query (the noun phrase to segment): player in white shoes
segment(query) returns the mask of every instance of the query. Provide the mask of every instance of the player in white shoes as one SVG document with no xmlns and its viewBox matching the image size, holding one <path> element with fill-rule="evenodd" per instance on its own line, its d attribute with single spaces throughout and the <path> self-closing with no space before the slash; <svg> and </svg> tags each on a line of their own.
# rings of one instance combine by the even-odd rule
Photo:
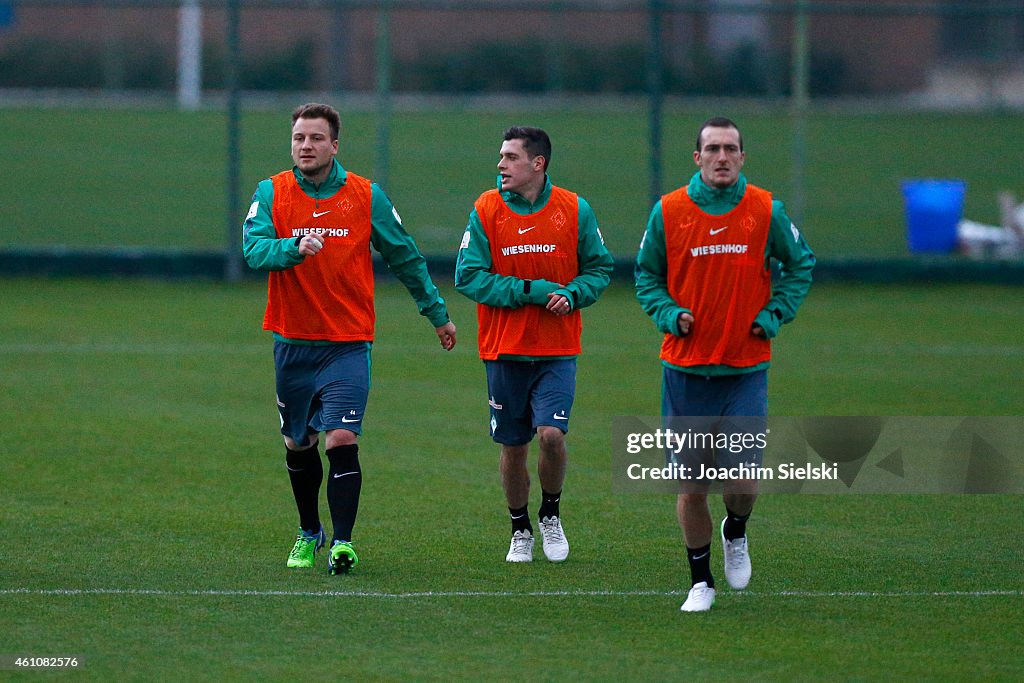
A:
<svg viewBox="0 0 1024 683">
<path fill-rule="evenodd" d="M 698 169 L 686 185 L 664 195 L 651 211 L 637 257 L 635 283 L 638 301 L 664 335 L 660 356 L 663 366 L 662 415 L 677 434 L 692 427 L 731 437 L 763 434 L 767 428 L 768 403 L 767 376 L 771 355 L 771 342 L 782 325 L 793 320 L 811 285 L 815 256 L 782 205 L 771 193 L 748 182 L 742 171 L 745 161 L 742 135 L 734 122 L 721 116 L 706 120 L 698 130 L 693 158 Z M 693 584 L 682 611 L 707 611 L 715 602 L 715 583 L 709 567 L 714 526 L 708 504 L 709 481 L 680 489 L 676 512 L 684 537 Z M 758 494 L 757 480 L 738 478 L 722 482 L 727 516 L 720 529 L 724 547 L 726 579 L 735 590 L 747 587 L 751 573 L 745 526 Z M 696 453 L 682 453 L 678 463 L 699 477 L 701 464 L 730 471 L 730 464 L 760 464 L 763 453 L 754 447 L 735 454 L 730 449 L 693 449 Z M 714 423 L 686 424 L 696 416 L 712 418 Z M 773 259 L 781 266 L 777 278 L 772 275 Z"/>
<path fill-rule="evenodd" d="M 506 559 L 510 562 L 531 562 L 534 537 L 528 510 L 530 479 L 527 461 L 531 440 L 538 438 L 537 476 L 542 496 L 538 517 L 544 553 L 550 562 L 566 560 L 569 550 L 558 509 L 567 466 L 566 439 L 576 387 L 576 357 L 581 351 L 582 309 L 595 303 L 609 283 L 614 261 L 604 244 L 592 209 L 581 196 L 553 184 L 547 174 L 551 151 L 550 137 L 541 129 L 517 126 L 506 129 L 498 155 L 498 187 L 482 193 L 475 203 L 458 253 L 455 289 L 477 303 L 479 352 L 486 371 L 491 438 L 500 445 L 500 475 L 512 525 L 512 538 Z"/>
</svg>

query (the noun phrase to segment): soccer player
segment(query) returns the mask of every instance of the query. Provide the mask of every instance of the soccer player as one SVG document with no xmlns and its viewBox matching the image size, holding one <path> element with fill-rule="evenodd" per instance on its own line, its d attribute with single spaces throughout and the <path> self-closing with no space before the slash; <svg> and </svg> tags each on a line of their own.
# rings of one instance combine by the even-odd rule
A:
<svg viewBox="0 0 1024 683">
<path fill-rule="evenodd" d="M 287 562 L 287 567 L 314 567 L 315 553 L 325 544 L 326 534 L 319 518 L 319 493 L 324 473 L 318 448 L 319 434 L 323 432 L 329 468 L 326 494 L 334 531 L 327 564 L 331 575 L 346 573 L 359 562 L 351 540 L 362 486 L 357 437 L 361 434 L 370 381 L 370 359 L 375 323 L 373 267 L 370 248 L 372 244 L 413 297 L 421 314 L 430 321 L 444 350 L 455 347 L 456 329 L 412 237 L 405 231 L 397 211 L 379 186 L 343 168 L 336 159 L 339 146 L 340 118 L 335 108 L 314 102 L 299 107 L 292 113 L 291 150 L 294 167 L 259 183 L 244 223 L 243 254 L 250 268 L 269 272 L 268 299 L 263 327 L 273 332 L 277 402 L 286 449 L 286 464 L 299 517 L 299 532 Z"/>
<path fill-rule="evenodd" d="M 568 556 L 569 546 L 561 523 L 560 500 L 567 464 L 565 440 L 575 393 L 577 355 L 581 352 L 581 309 L 594 304 L 609 283 L 613 261 L 604 244 L 592 209 L 582 197 L 552 184 L 547 174 L 552 147 L 548 135 L 539 128 L 513 127 L 505 131 L 498 164 L 498 187 L 482 194 L 475 203 L 458 253 L 455 289 L 478 303 L 478 345 L 486 370 L 491 437 L 500 445 L 500 475 L 511 519 L 512 537 L 506 562 L 532 562 L 534 536 L 528 511 L 530 476 L 527 466 L 528 447 L 535 433 L 539 439 L 538 474 L 542 496 L 538 516 L 544 554 L 550 562 L 561 562 Z"/>
<path fill-rule="evenodd" d="M 763 418 L 767 417 L 767 371 L 770 361 L 770 343 L 782 324 L 792 321 L 810 286 L 815 258 L 803 237 L 787 215 L 783 205 L 767 191 L 749 183 L 741 171 L 745 158 L 741 134 L 735 122 L 716 116 L 699 128 L 693 157 L 698 169 L 687 185 L 662 197 L 652 210 L 637 257 L 635 285 L 639 302 L 665 336 L 660 353 L 663 365 L 662 416 L 690 416 Z M 706 481 L 682 488 L 677 500 L 677 515 L 687 548 L 692 585 L 682 611 L 707 611 L 715 599 L 715 582 L 709 565 L 713 529 Z M 726 580 L 733 589 L 745 589 L 752 573 L 745 528 L 759 490 L 755 479 L 735 479 L 724 483 L 723 500 L 727 512 L 720 527 Z M 780 261 L 782 271 L 773 286 L 770 258 Z M 764 454 L 756 449 L 749 454 L 759 466 Z"/>
</svg>

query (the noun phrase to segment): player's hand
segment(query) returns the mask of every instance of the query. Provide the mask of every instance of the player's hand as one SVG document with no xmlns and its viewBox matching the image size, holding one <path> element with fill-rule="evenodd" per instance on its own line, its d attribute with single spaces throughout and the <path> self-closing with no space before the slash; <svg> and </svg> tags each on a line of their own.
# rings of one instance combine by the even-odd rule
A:
<svg viewBox="0 0 1024 683">
<path fill-rule="evenodd" d="M 456 326 L 450 321 L 444 325 L 436 328 L 435 329 L 441 345 L 444 350 L 449 351 L 456 345 Z"/>
<path fill-rule="evenodd" d="M 572 307 L 571 303 L 567 297 L 563 295 L 552 293 L 547 294 L 549 300 L 545 308 L 556 315 L 563 316 L 572 313 Z"/>
<path fill-rule="evenodd" d="M 683 337 L 687 336 L 690 332 L 694 321 L 694 315 L 684 312 L 679 314 L 677 320 L 678 336 Z"/>
<path fill-rule="evenodd" d="M 767 334 L 763 328 L 760 325 L 754 324 L 751 329 L 751 334 L 762 339 L 768 339 Z"/>
<path fill-rule="evenodd" d="M 324 247 L 325 243 L 325 232 L 316 232 L 303 236 L 299 243 L 299 254 L 303 256 L 313 256 L 320 252 Z"/>
</svg>

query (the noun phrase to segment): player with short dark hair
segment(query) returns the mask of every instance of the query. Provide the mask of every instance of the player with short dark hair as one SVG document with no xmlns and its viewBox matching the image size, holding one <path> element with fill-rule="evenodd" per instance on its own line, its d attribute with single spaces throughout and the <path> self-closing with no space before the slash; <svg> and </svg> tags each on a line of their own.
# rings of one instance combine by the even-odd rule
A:
<svg viewBox="0 0 1024 683">
<path fill-rule="evenodd" d="M 299 531 L 286 566 L 311 568 L 327 537 L 319 517 L 319 493 L 324 474 L 317 443 L 323 431 L 328 467 L 327 497 L 333 528 L 328 564 L 330 574 L 346 573 L 359 562 L 351 539 L 362 485 L 357 439 L 361 432 L 370 383 L 370 359 L 375 320 L 373 267 L 370 246 L 374 247 L 414 298 L 421 314 L 433 325 L 442 347 L 449 351 L 456 343 L 456 330 L 422 256 L 388 197 L 378 185 L 343 168 L 336 159 L 339 145 L 340 118 L 333 106 L 310 102 L 292 113 L 291 150 L 294 167 L 259 183 L 244 223 L 243 254 L 250 268 L 268 272 L 268 300 L 263 327 L 273 332 L 277 402 L 286 449 L 286 463 L 299 516 Z"/>
<path fill-rule="evenodd" d="M 299 106 L 292 112 L 292 126 L 300 119 L 308 119 L 313 120 L 322 118 L 328 122 L 330 133 L 330 139 L 339 141 L 341 128 L 340 115 L 332 106 L 321 103 L 308 103 Z"/>
<path fill-rule="evenodd" d="M 532 158 L 542 157 L 543 161 L 543 170 L 546 172 L 551 160 L 552 147 L 550 139 L 546 131 L 535 127 L 513 126 L 505 130 L 503 137 L 503 141 L 519 140 L 527 154 Z"/>
<path fill-rule="evenodd" d="M 742 134 L 736 126 L 736 124 L 726 117 L 716 116 L 706 120 L 699 128 L 695 143 L 695 152 L 701 152 L 704 130 L 710 127 L 715 128 L 730 128 L 736 131 L 739 152 L 743 153 L 743 143 Z"/>
<path fill-rule="evenodd" d="M 498 188 L 483 193 L 475 202 L 458 254 L 455 289 L 478 303 L 478 346 L 486 369 L 491 438 L 500 445 L 500 473 L 512 524 L 512 537 L 506 562 L 531 562 L 534 540 L 528 510 L 530 479 L 526 458 L 534 433 L 539 437 L 538 476 L 543 497 L 538 514 L 545 556 L 554 563 L 565 560 L 570 549 L 561 524 L 560 501 L 567 463 L 565 443 L 576 384 L 576 356 L 580 353 L 581 309 L 594 304 L 608 285 L 614 261 L 604 245 L 592 208 L 582 197 L 552 184 L 546 173 L 551 152 L 549 136 L 539 128 L 511 127 L 504 133 L 498 166 Z"/>
<path fill-rule="evenodd" d="M 635 284 L 639 302 L 664 336 L 661 352 L 663 368 L 662 411 L 665 421 L 690 416 L 720 417 L 723 430 L 736 423 L 763 423 L 767 415 L 767 372 L 770 362 L 770 343 L 783 323 L 791 322 L 810 288 L 815 258 L 803 237 L 787 215 L 784 206 L 767 191 L 748 183 L 741 171 L 745 160 L 740 131 L 733 121 L 718 116 L 701 124 L 693 157 L 698 169 L 687 185 L 662 197 L 652 210 L 637 258 Z M 716 588 L 710 568 L 712 525 L 707 481 L 681 487 L 677 502 L 677 517 L 685 537 L 692 586 L 682 611 L 704 611 L 712 608 Z M 719 528 L 724 550 L 724 573 L 731 588 L 745 589 L 752 575 L 745 528 L 759 490 L 753 478 L 724 482 L 723 499 L 727 513 Z M 770 266 L 773 258 L 782 264 L 779 276 L 773 285 Z M 744 455 L 760 466 L 763 453 L 754 448 Z"/>
</svg>

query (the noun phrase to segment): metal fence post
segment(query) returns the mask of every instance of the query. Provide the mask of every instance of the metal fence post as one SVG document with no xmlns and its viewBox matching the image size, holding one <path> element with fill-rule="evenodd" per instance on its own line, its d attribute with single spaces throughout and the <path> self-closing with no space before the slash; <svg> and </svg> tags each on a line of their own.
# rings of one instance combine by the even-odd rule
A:
<svg viewBox="0 0 1024 683">
<path fill-rule="evenodd" d="M 648 98 L 649 158 L 649 187 L 650 203 L 652 207 L 660 199 L 662 183 L 662 115 L 663 103 L 661 34 L 662 24 L 661 0 L 648 0 L 648 46 L 646 83 Z"/>
<path fill-rule="evenodd" d="M 377 111 L 374 179 L 380 187 L 389 191 L 391 93 L 391 63 L 392 59 L 390 41 L 390 20 L 389 1 L 382 0 L 378 7 L 376 31 L 376 107 Z"/>
<path fill-rule="evenodd" d="M 791 75 L 793 134 L 792 183 L 793 182 L 791 207 L 789 213 L 795 222 L 801 222 L 804 217 L 806 202 L 805 184 L 806 180 L 806 134 L 809 97 L 809 69 L 808 0 L 798 0 L 794 17 L 794 31 L 792 53 L 793 66 Z"/>
<path fill-rule="evenodd" d="M 225 279 L 230 282 L 240 281 L 242 273 L 240 230 L 240 206 L 239 202 L 241 153 L 240 148 L 240 38 L 239 34 L 240 14 L 240 0 L 227 0 L 227 56 L 225 64 L 226 73 L 227 107 L 227 242 L 225 254 Z"/>
<path fill-rule="evenodd" d="M 179 8 L 178 54 L 177 75 L 177 98 L 179 110 L 194 111 L 198 109 L 201 103 L 202 39 L 202 20 L 203 12 L 198 0 L 183 0 Z"/>
</svg>

